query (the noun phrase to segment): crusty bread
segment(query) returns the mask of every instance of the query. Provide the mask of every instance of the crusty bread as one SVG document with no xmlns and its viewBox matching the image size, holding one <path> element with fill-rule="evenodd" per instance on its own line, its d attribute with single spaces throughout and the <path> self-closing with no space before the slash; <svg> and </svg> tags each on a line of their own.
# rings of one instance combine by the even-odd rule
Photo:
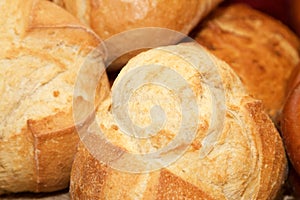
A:
<svg viewBox="0 0 300 200">
<path fill-rule="evenodd" d="M 300 64 L 299 62 L 297 66 L 296 66 L 291 74 L 291 77 L 290 75 L 286 90 L 286 95 L 287 97 L 289 93 L 294 90 L 294 88 L 298 85 L 296 84 L 300 83 Z"/>
<path fill-rule="evenodd" d="M 288 79 L 293 69 L 299 61 L 299 57 L 298 52 L 300 45 L 298 38 L 285 26 L 278 21 L 262 13 L 242 4 L 234 4 L 228 7 L 217 9 L 206 22 L 201 25 L 196 33 L 195 39 L 209 50 L 215 55 L 229 64 L 236 72 L 240 77 L 245 86 L 248 90 L 255 98 L 263 100 L 264 105 L 269 115 L 275 119 L 281 108 L 285 97 L 285 91 Z"/>
<path fill-rule="evenodd" d="M 114 102 L 109 98 L 102 102 L 96 113 L 96 120 L 103 134 L 89 132 L 91 139 L 86 138 L 80 145 L 72 167 L 70 189 L 71 199 L 208 199 L 273 199 L 284 181 L 286 170 L 286 160 L 284 150 L 280 136 L 267 114 L 263 110 L 261 102 L 254 99 L 248 95 L 238 77 L 226 63 L 218 59 L 198 46 L 189 44 L 170 46 L 153 49 L 143 53 L 131 59 L 121 71 L 112 87 L 112 97 L 123 92 L 131 98 L 126 102 Z M 186 101 L 193 102 L 195 98 L 200 110 L 198 114 L 187 120 L 196 123 L 196 133 L 191 143 L 183 154 L 179 156 L 177 160 L 154 170 L 150 170 L 153 163 L 149 161 L 126 160 L 125 154 L 146 154 L 150 152 L 157 152 L 172 141 L 177 133 L 184 117 L 178 104 L 178 97 L 170 87 L 161 87 L 161 84 L 150 84 L 156 76 L 160 76 L 165 71 L 158 71 L 148 74 L 145 78 L 149 83 L 136 86 L 137 90 L 129 94 L 124 90 L 118 90 L 118 83 L 137 84 L 141 76 L 136 74 L 139 70 L 145 70 L 148 65 L 165 66 L 175 72 L 186 81 L 195 96 L 187 97 Z M 117 115 L 125 118 L 126 111 L 114 114 L 113 108 L 117 109 L 128 102 L 128 114 L 135 125 L 146 127 L 152 122 L 149 114 L 152 106 L 159 105 L 163 108 L 166 118 L 163 128 L 151 137 L 140 139 L 133 137 L 124 132 L 125 128 L 115 120 Z M 218 91 L 224 89 L 224 102 L 220 101 L 217 105 L 217 110 L 212 111 L 213 103 L 212 91 L 209 84 Z M 212 117 L 222 112 L 222 102 L 225 106 L 224 121 L 211 121 Z M 215 66 L 217 73 L 210 83 L 204 81 Z M 178 153 L 181 145 L 171 151 L 158 154 L 158 158 L 163 157 L 169 153 Z M 139 173 L 137 169 L 144 163 L 149 169 Z M 166 81 L 174 79 L 170 84 L 177 85 L 175 77 L 165 77 Z M 105 141 L 100 149 L 96 141 L 102 141 L 105 135 Z M 185 94 L 186 89 L 180 88 L 178 96 Z M 183 132 L 187 134 L 190 127 L 186 127 Z M 217 135 L 213 135 L 209 130 L 214 130 Z M 219 125 L 223 125 L 223 129 L 218 129 Z M 98 161 L 95 156 L 104 160 Z M 199 66 L 202 70 L 197 70 Z"/>
<path fill-rule="evenodd" d="M 85 61 L 87 54 L 100 43 L 100 39 L 91 31 L 79 23 L 77 19 L 56 5 L 48 1 L 30 0 L 25 1 L 19 0 L 11 1 L 5 0 L 0 2 L 0 42 L 1 46 L 0 51 L 0 168 L 0 193 L 26 191 L 39 192 L 59 190 L 68 187 L 70 171 L 78 140 L 72 116 L 72 102 L 73 90 L 78 70 Z M 105 97 L 109 90 L 106 77 L 102 77 L 103 87 L 102 93 Z"/>
<path fill-rule="evenodd" d="M 141 0 L 137 1 L 109 0 L 52 0 L 63 7 L 79 19 L 81 22 L 90 27 L 100 36 L 100 38 L 106 41 L 108 47 L 118 48 L 125 51 L 112 63 L 108 62 L 110 66 L 107 71 L 119 71 L 127 62 L 130 58 L 145 50 L 144 48 L 151 48 L 173 44 L 175 44 L 188 34 L 199 22 L 203 18 L 223 0 L 192 0 L 188 1 L 176 0 L 168 1 L 170 0 Z M 141 29 L 141 33 L 135 36 L 135 40 L 129 39 L 125 36 L 119 36 L 118 34 L 131 30 L 146 27 L 155 27 L 164 28 L 181 32 L 181 37 L 179 34 L 156 30 L 151 30 Z M 130 49 L 131 45 L 138 49 Z M 129 34 L 133 36 L 134 32 Z M 124 45 L 115 45 L 120 43 Z M 172 35 L 176 35 L 175 39 Z"/>
<path fill-rule="evenodd" d="M 287 153 L 297 173 L 300 175 L 300 139 L 299 141 L 300 133 L 300 126 L 299 128 L 300 115 L 300 64 L 291 76 L 291 80 L 289 84 L 289 93 L 286 99 L 283 109 L 281 117 L 281 126 L 282 134 Z"/>
<path fill-rule="evenodd" d="M 65 8 L 71 13 L 75 15 L 82 22 L 89 26 L 103 39 L 105 39 L 118 33 L 135 28 L 152 27 L 161 27 L 179 31 L 185 34 L 189 33 L 193 27 L 219 3 L 223 0 L 193 0 L 187 1 L 175 0 L 171 1 L 167 0 L 162 0 L 158 1 L 154 0 L 125 1 L 121 0 L 63 0 Z"/>
</svg>

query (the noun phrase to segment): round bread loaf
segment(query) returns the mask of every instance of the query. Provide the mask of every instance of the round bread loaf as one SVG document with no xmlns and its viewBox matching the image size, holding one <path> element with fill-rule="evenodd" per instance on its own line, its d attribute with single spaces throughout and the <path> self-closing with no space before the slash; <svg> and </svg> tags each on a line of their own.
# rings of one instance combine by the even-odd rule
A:
<svg viewBox="0 0 300 200">
<path fill-rule="evenodd" d="M 223 0 L 193 0 L 187 1 L 175 0 L 171 1 L 165 0 L 140 0 L 138 1 L 124 0 L 62 0 L 65 8 L 82 22 L 89 26 L 103 39 L 105 39 L 118 33 L 131 29 L 147 27 L 160 27 L 172 29 L 187 34 L 191 31 L 193 27 L 219 3 Z"/>
<path fill-rule="evenodd" d="M 294 69 L 289 79 L 287 86 L 286 92 L 286 96 L 288 96 L 289 93 L 294 90 L 294 88 L 298 85 L 296 84 L 300 83 L 300 63 L 298 63 L 298 64 Z"/>
<path fill-rule="evenodd" d="M 300 46 L 298 38 L 284 25 L 278 21 L 262 13 L 242 4 L 234 4 L 227 7 L 217 9 L 206 22 L 201 25 L 196 33 L 195 38 L 198 42 L 204 46 L 215 55 L 229 64 L 239 76 L 247 89 L 256 98 L 262 100 L 268 114 L 275 119 L 281 109 L 285 96 L 288 79 L 292 71 L 299 62 L 299 58 L 298 51 Z"/>
<path fill-rule="evenodd" d="M 77 19 L 58 6 L 48 1 L 31 0 L 25 1 L 19 0 L 13 1 L 5 0 L 0 2 L 0 33 L 0 114 L 0 193 L 28 191 L 37 192 L 52 191 L 67 188 L 69 181 L 71 166 L 79 139 L 75 129 L 72 114 L 72 104 L 73 90 L 78 70 L 86 60 L 87 54 L 100 43 L 99 38 L 91 31 L 79 23 Z M 105 75 L 101 82 L 99 100 L 109 92 L 109 85 Z M 102 61 L 99 57 L 99 70 Z"/>
<path fill-rule="evenodd" d="M 284 149 L 280 136 L 270 119 L 263 109 L 261 103 L 248 95 L 238 77 L 226 63 L 218 59 L 196 44 L 182 44 L 180 45 L 161 47 L 144 52 L 131 59 L 121 71 L 112 87 L 112 96 L 101 103 L 96 114 L 97 126 L 91 125 L 87 130 L 88 134 L 82 139 L 72 167 L 70 189 L 71 199 L 207 199 L 273 199 L 284 181 L 287 167 Z M 154 124 L 154 131 L 162 116 L 166 116 L 163 126 L 148 138 L 139 128 L 129 129 L 136 125 L 142 127 L 148 127 Z M 176 147 L 169 151 L 160 151 L 175 141 L 179 133 L 182 137 Z M 189 143 L 185 144 L 191 127 L 190 123 L 195 126 L 195 133 Z M 128 101 L 113 101 L 121 92 L 128 96 Z M 179 85 L 182 79 L 186 81 L 186 87 L 179 87 L 177 94 L 171 87 Z M 154 160 L 144 160 L 137 156 L 143 155 L 154 153 Z M 176 159 L 172 162 L 163 162 L 166 155 L 173 155 Z M 199 112 L 194 113 L 195 110 L 187 110 L 195 101 Z M 224 96 L 212 96 L 213 90 L 222 91 Z M 162 76 L 168 70 L 180 76 Z M 164 85 L 156 81 L 157 76 L 170 85 Z M 157 111 L 155 105 L 159 105 L 163 110 L 164 114 Z M 187 96 L 188 87 L 195 95 Z M 124 123 L 129 115 L 132 123 Z M 117 110 L 126 104 L 127 108 L 122 111 Z M 185 114 L 195 113 L 185 120 Z M 99 128 L 102 132 L 94 132 L 95 127 Z M 127 88 L 137 88 L 128 93 Z M 97 145 L 97 141 L 102 141 L 102 146 Z M 157 66 L 160 70 L 150 71 Z M 223 116 L 223 118 L 213 118 L 217 115 Z M 146 70 L 150 70 L 148 74 L 143 74 Z M 186 103 L 180 108 L 182 101 Z M 141 80 L 146 81 L 139 85 Z"/>
<path fill-rule="evenodd" d="M 300 175 L 300 143 L 299 139 L 300 135 L 300 126 L 299 128 L 300 117 L 300 64 L 291 76 L 291 80 L 289 84 L 289 94 L 287 98 L 282 112 L 281 121 L 281 126 L 282 134 L 287 153 L 297 173 Z"/>
</svg>

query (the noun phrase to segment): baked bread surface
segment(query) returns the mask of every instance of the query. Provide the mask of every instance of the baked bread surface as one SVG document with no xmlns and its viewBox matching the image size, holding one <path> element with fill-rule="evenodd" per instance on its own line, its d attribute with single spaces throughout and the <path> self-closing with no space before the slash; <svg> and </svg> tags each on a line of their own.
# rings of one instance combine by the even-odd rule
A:
<svg viewBox="0 0 300 200">
<path fill-rule="evenodd" d="M 295 34 L 284 25 L 278 21 L 262 13 L 242 4 L 234 4 L 224 8 L 218 8 L 213 13 L 199 28 L 195 35 L 195 39 L 215 55 L 229 64 L 239 76 L 250 94 L 256 98 L 262 100 L 268 114 L 275 119 L 282 107 L 285 98 L 288 79 L 291 73 L 299 61 L 299 41 Z"/>
<path fill-rule="evenodd" d="M 145 126 L 152 123 L 149 114 L 152 106 L 158 104 L 162 107 L 167 118 L 164 128 L 150 138 L 137 139 L 126 134 L 116 121 L 111 111 L 117 102 L 112 102 L 111 98 L 107 98 L 99 107 L 96 114 L 96 120 L 103 134 L 99 137 L 96 133 L 90 144 L 85 139 L 80 144 L 72 167 L 70 193 L 72 199 L 230 199 L 274 199 L 284 181 L 286 170 L 286 160 L 284 150 L 280 136 L 270 119 L 263 109 L 261 102 L 250 97 L 247 93 L 238 77 L 228 65 L 207 52 L 201 47 L 189 44 L 184 45 L 170 46 L 153 49 L 132 58 L 119 74 L 112 88 L 112 93 L 117 92 L 118 84 L 122 82 L 133 70 L 151 65 L 161 65 L 173 70 L 184 78 L 194 93 L 199 110 L 198 115 L 188 120 L 194 121 L 198 120 L 196 133 L 191 143 L 178 159 L 158 169 L 139 172 L 134 171 L 141 164 L 136 160 L 122 162 L 123 154 L 143 154 L 157 151 L 170 143 L 174 138 L 180 126 L 182 116 L 176 100 L 175 94 L 154 84 L 144 84 L 129 96 L 132 98 L 128 100 L 128 112 L 134 124 Z M 211 117 L 217 113 L 212 112 L 213 103 L 210 91 L 204 81 L 207 74 L 196 69 L 201 66 L 216 68 L 222 85 L 215 78 L 214 87 L 223 88 L 225 99 L 224 103 L 226 107 L 223 124 L 223 129 L 218 129 L 217 135 L 208 137 L 210 128 L 213 124 Z M 106 141 L 114 146 L 103 145 L 99 148 L 96 141 L 104 136 Z M 94 156 L 98 153 L 108 159 L 111 158 L 110 162 L 101 162 Z M 164 72 L 158 72 L 150 75 L 145 79 L 150 82 L 155 75 Z M 123 170 L 130 165 L 133 171 Z M 144 161 L 148 167 L 154 163 Z M 203 53 L 207 56 L 208 60 L 202 59 Z M 219 121 L 212 128 L 217 128 Z M 100 151 L 94 151 L 97 146 Z M 95 144 L 94 148 L 89 146 Z M 164 157 L 163 153 L 158 155 Z"/>
<path fill-rule="evenodd" d="M 25 1 L 18 0 L 14 1 L 5 1 L 0 1 L 0 42 L 1 46 L 0 53 L 0 170 L 0 193 L 29 191 L 36 192 L 45 192 L 58 190 L 68 187 L 71 166 L 79 139 L 74 126 L 72 111 L 72 98 L 77 74 L 81 66 L 85 61 L 87 54 L 100 43 L 100 39 L 91 31 L 79 23 L 77 19 L 58 6 L 48 1 L 31 0 Z M 105 75 L 102 82 L 104 88 L 101 94 L 105 95 L 109 91 Z"/>
<path fill-rule="evenodd" d="M 161 27 L 179 31 L 187 35 L 197 23 L 223 0 L 192 0 L 188 1 L 172 0 L 145 0 L 133 1 L 111 0 L 63 0 L 64 6 L 67 10 L 79 19 L 80 21 L 89 26 L 103 39 L 105 39 L 118 33 L 135 28 L 152 27 Z"/>
<path fill-rule="evenodd" d="M 283 109 L 281 117 L 281 126 L 282 134 L 287 153 L 292 164 L 299 176 L 300 173 L 300 143 L 299 138 L 300 134 L 300 126 L 299 128 L 300 117 L 300 65 L 295 69 L 290 79 L 288 90 L 289 92 L 286 99 Z"/>
</svg>

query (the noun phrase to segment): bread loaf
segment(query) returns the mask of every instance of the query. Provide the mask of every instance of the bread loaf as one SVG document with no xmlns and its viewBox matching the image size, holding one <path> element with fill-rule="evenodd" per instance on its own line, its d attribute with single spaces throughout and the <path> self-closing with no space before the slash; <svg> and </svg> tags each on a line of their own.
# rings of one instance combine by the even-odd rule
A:
<svg viewBox="0 0 300 200">
<path fill-rule="evenodd" d="M 300 151 L 299 149 L 300 145 L 299 136 L 300 130 L 299 126 L 300 114 L 299 116 L 300 110 L 300 69 L 299 65 L 291 76 L 291 80 L 289 84 L 289 94 L 284 105 L 281 118 L 281 126 L 282 134 L 287 153 L 297 173 L 300 175 Z"/>
<path fill-rule="evenodd" d="M 198 42 L 206 47 L 212 53 L 229 64 L 239 76 L 247 89 L 256 98 L 262 100 L 268 114 L 275 119 L 281 109 L 285 96 L 288 79 L 293 69 L 299 61 L 298 51 L 300 46 L 298 38 L 284 25 L 278 21 L 262 13 L 242 4 L 234 4 L 224 8 L 220 8 L 215 11 L 206 22 L 201 25 L 195 34 L 195 38 Z"/>
<path fill-rule="evenodd" d="M 71 165 L 76 149 L 78 138 L 72 116 L 72 102 L 73 90 L 77 74 L 81 66 L 85 61 L 88 53 L 100 43 L 100 39 L 91 31 L 79 23 L 77 19 L 58 6 L 48 1 L 32 0 L 23 1 L 19 0 L 12 1 L 4 0 L 0 2 L 0 42 L 1 46 L 0 51 L 0 168 L 0 193 L 28 191 L 37 192 L 47 192 L 62 189 L 68 187 Z M 106 77 L 102 76 L 102 88 L 99 99 L 106 95 L 109 91 Z M 98 64 L 100 70 L 101 64 L 101 57 Z"/>
<path fill-rule="evenodd" d="M 193 27 L 219 3 L 223 0 L 200 0 L 182 1 L 178 0 L 172 1 L 164 0 L 160 1 L 152 0 L 129 1 L 115 0 L 63 0 L 65 8 L 82 22 L 89 26 L 103 39 L 105 39 L 118 33 L 128 30 L 137 28 L 152 27 L 161 27 L 179 31 L 185 34 L 189 33 Z"/>
<path fill-rule="evenodd" d="M 130 58 L 149 48 L 153 48 L 177 43 L 189 33 L 198 23 L 205 16 L 223 0 L 193 0 L 189 1 L 173 0 L 172 1 L 166 0 L 141 0 L 137 1 L 109 0 L 53 0 L 75 16 L 83 23 L 90 27 L 106 42 L 108 49 L 118 47 L 118 50 L 113 50 L 114 52 L 118 51 L 127 52 L 120 57 L 116 59 L 111 63 L 109 58 L 107 64 L 110 65 L 107 71 L 114 73 L 119 71 L 127 62 Z M 137 34 L 134 39 L 124 36 L 118 37 L 120 33 L 124 32 L 140 28 L 140 33 Z M 181 36 L 174 32 L 175 38 L 169 35 L 171 33 L 157 28 L 163 28 L 181 32 Z M 131 46 L 139 47 L 135 49 L 127 48 Z M 145 29 L 146 27 L 151 28 L 156 28 L 153 30 Z M 149 40 L 146 35 L 150 36 Z M 124 45 L 116 45 L 121 43 Z M 131 37 L 134 35 L 130 33 Z"/>
<path fill-rule="evenodd" d="M 281 139 L 275 127 L 263 109 L 261 102 L 250 97 L 245 90 L 240 80 L 227 64 L 207 52 L 201 47 L 189 44 L 156 48 L 143 53 L 131 59 L 121 71 L 112 87 L 112 96 L 101 103 L 97 111 L 95 120 L 98 125 L 92 124 L 87 130 L 87 134 L 80 144 L 72 167 L 70 193 L 72 199 L 221 199 L 273 199 L 284 181 L 286 170 L 286 159 Z M 153 131 L 157 129 L 158 119 L 162 116 L 167 116 L 162 128 L 149 137 L 144 136 L 142 131 L 127 132 L 133 126 L 146 127 L 154 125 Z M 200 111 L 184 121 L 186 112 L 181 111 L 190 107 L 195 102 Z M 169 151 L 159 151 L 175 141 L 182 127 L 181 138 L 177 147 Z M 191 139 L 191 143 L 185 144 L 191 127 L 188 123 L 195 124 L 195 135 Z M 173 76 L 161 77 L 168 85 L 164 85 L 156 79 L 169 70 L 180 77 Z M 129 97 L 128 101 L 113 101 L 114 94 L 122 96 L 122 92 Z M 154 152 L 156 160 L 141 160 L 137 155 L 147 155 Z M 183 78 L 186 82 L 186 87 L 179 87 L 177 93 L 171 88 L 179 84 Z M 168 163 L 163 162 L 166 155 L 173 155 L 176 159 Z M 160 105 L 165 114 L 157 114 L 153 106 Z M 224 96 L 212 96 L 213 90 L 224 92 Z M 126 114 L 130 117 L 132 124 L 122 124 L 127 118 Z M 212 120 L 217 115 L 224 116 L 223 120 Z M 126 104 L 126 109 L 121 112 L 115 110 Z M 188 88 L 192 90 L 194 95 L 186 96 Z M 150 71 L 157 66 L 164 70 Z M 137 88 L 128 94 L 127 88 Z M 102 132 L 94 132 L 95 127 L 99 127 Z M 147 70 L 150 70 L 148 74 L 140 75 Z M 181 101 L 188 102 L 180 107 Z M 101 147 L 96 143 L 102 141 Z M 188 110 L 189 114 L 196 110 Z M 183 145 L 188 147 L 183 151 Z M 137 84 L 144 80 L 143 84 Z M 206 82 L 207 77 L 210 81 Z"/>
</svg>

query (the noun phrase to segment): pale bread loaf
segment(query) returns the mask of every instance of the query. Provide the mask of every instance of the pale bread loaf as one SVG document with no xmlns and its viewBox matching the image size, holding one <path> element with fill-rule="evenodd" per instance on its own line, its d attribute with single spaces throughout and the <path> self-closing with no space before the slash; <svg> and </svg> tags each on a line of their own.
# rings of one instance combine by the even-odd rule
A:
<svg viewBox="0 0 300 200">
<path fill-rule="evenodd" d="M 173 163 L 158 170 L 142 173 L 132 173 L 112 168 L 114 163 L 121 162 L 119 167 L 132 165 L 133 169 L 140 164 L 128 161 L 122 164 L 122 156 L 125 151 L 138 154 L 155 151 L 172 141 L 180 125 L 181 114 L 177 104 L 176 96 L 171 92 L 152 84 L 146 84 L 130 95 L 131 99 L 128 104 L 129 114 L 134 123 L 141 126 L 145 126 L 152 122 L 149 116 L 150 108 L 157 104 L 161 105 L 168 117 L 164 129 L 151 138 L 138 140 L 125 134 L 116 122 L 111 108 L 116 104 L 126 102 L 114 102 L 109 98 L 102 102 L 97 111 L 97 121 L 106 138 L 116 148 L 106 149 L 107 145 L 101 146 L 98 153 L 104 152 L 111 160 L 110 164 L 101 162 L 94 157 L 87 148 L 88 143 L 81 143 L 72 166 L 70 193 L 72 199 L 190 199 L 273 199 L 277 193 L 284 181 L 287 164 L 281 139 L 276 129 L 266 113 L 264 112 L 260 101 L 255 100 L 248 95 L 238 77 L 226 63 L 216 58 L 207 52 L 208 57 L 216 67 L 221 78 L 225 94 L 226 112 L 223 131 L 217 132 L 219 137 L 214 137 L 206 143 L 202 143 L 211 124 L 210 120 L 213 115 L 211 93 L 203 82 L 204 75 L 193 67 L 201 65 L 208 67 L 212 67 L 209 62 L 198 60 L 203 51 L 200 47 L 192 45 L 178 45 L 153 49 L 132 58 L 119 74 L 112 88 L 112 92 L 117 89 L 117 84 L 134 69 L 151 64 L 160 64 L 174 70 L 185 79 L 196 96 L 200 111 L 198 116 L 189 120 L 198 120 L 196 135 L 186 152 Z M 158 72 L 154 74 L 149 74 L 147 79 L 150 83 L 152 77 L 162 72 Z M 203 154 L 202 150 L 213 144 L 213 148 Z M 216 81 L 215 86 L 220 88 Z M 96 139 L 102 137 L 95 135 Z"/>
<path fill-rule="evenodd" d="M 68 186 L 70 171 L 78 140 L 72 116 L 72 102 L 73 90 L 76 79 L 77 73 L 84 62 L 88 53 L 100 43 L 100 39 L 91 31 L 79 23 L 77 19 L 58 6 L 48 1 L 30 0 L 25 1 L 19 0 L 13 1 L 5 0 L 0 2 L 0 42 L 1 46 L 0 51 L 0 161 L 0 193 L 25 191 L 40 192 L 52 191 L 62 189 Z M 100 99 L 109 92 L 106 76 L 102 78 L 102 92 L 98 95 Z"/>
<path fill-rule="evenodd" d="M 215 55 L 229 64 L 240 77 L 251 95 L 258 99 L 262 100 L 268 114 L 275 120 L 283 104 L 286 93 L 286 88 L 289 76 L 299 61 L 299 53 L 300 45 L 299 40 L 294 33 L 283 24 L 267 15 L 242 4 L 233 4 L 227 7 L 216 9 L 208 19 L 199 28 L 195 35 L 195 39 Z"/>
</svg>

